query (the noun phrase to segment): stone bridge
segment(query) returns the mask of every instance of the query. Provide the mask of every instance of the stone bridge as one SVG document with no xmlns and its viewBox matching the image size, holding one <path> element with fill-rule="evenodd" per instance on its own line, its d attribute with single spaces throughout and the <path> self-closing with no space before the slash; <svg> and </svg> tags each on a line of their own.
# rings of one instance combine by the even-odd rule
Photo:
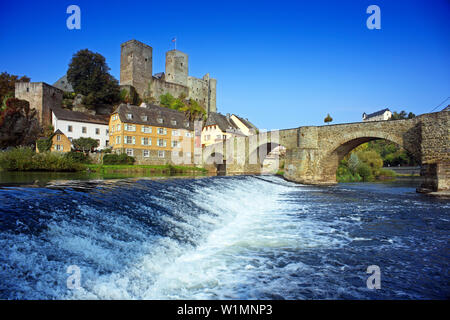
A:
<svg viewBox="0 0 450 320">
<path fill-rule="evenodd" d="M 212 171 L 223 171 L 229 174 L 250 174 L 261 173 L 263 160 L 276 147 L 280 145 L 286 147 L 285 168 L 284 177 L 288 180 L 306 184 L 336 184 L 336 171 L 340 160 L 353 149 L 361 144 L 372 140 L 383 139 L 396 143 L 412 154 L 421 164 L 421 175 L 424 179 L 420 191 L 427 192 L 435 191 L 450 190 L 450 111 L 443 111 L 434 113 L 424 114 L 413 119 L 403 120 L 364 122 L 319 126 L 307 126 L 291 129 L 263 132 L 253 136 L 229 139 L 224 143 L 214 144 L 203 149 L 202 154 L 203 166 Z"/>
</svg>

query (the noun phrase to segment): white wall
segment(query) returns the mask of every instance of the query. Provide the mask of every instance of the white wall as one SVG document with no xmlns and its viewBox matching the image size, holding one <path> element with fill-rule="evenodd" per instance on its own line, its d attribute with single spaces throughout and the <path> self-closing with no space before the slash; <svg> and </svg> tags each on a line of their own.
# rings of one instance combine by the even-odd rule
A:
<svg viewBox="0 0 450 320">
<path fill-rule="evenodd" d="M 59 130 L 65 134 L 68 138 L 77 139 L 81 137 L 90 138 L 101 141 L 100 142 L 98 149 L 102 149 L 106 147 L 106 141 L 109 141 L 109 136 L 106 131 L 109 129 L 109 125 L 105 125 L 92 123 L 71 121 L 65 120 L 59 120 L 52 111 L 52 124 L 55 130 Z M 87 130 L 86 133 L 82 133 L 82 127 L 86 127 Z M 100 134 L 96 134 L 95 131 L 96 128 L 100 129 Z M 72 127 L 72 132 L 67 131 L 70 124 Z"/>
</svg>

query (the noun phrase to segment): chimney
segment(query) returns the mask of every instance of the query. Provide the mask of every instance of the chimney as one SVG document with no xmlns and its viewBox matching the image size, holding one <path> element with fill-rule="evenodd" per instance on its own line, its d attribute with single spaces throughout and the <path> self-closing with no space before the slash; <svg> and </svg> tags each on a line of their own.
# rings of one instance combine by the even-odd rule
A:
<svg viewBox="0 0 450 320">
<path fill-rule="evenodd" d="M 226 116 L 226 117 L 229 122 L 230 118 L 230 113 L 227 113 Z"/>
</svg>

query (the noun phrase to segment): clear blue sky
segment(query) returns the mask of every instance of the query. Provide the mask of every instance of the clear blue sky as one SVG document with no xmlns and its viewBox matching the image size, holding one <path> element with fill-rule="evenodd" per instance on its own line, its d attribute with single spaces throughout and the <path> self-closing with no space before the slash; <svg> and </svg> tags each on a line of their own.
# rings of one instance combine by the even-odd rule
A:
<svg viewBox="0 0 450 320">
<path fill-rule="evenodd" d="M 326 114 L 330 113 L 336 123 L 360 121 L 362 112 L 373 112 L 386 107 L 396 110 L 404 109 L 418 114 L 428 112 L 450 95 L 450 4 L 449 0 L 415 1 L 390 0 L 304 1 L 174 1 L 59 1 L 4 1 L 0 2 L 0 71 L 32 77 L 32 81 L 43 81 L 51 84 L 66 72 L 69 61 L 76 51 L 86 48 L 104 55 L 113 75 L 118 79 L 120 70 L 120 44 L 133 38 L 153 46 L 153 73 L 164 71 L 165 52 L 172 48 L 171 38 L 177 37 L 177 48 L 189 54 L 189 75 L 200 77 L 208 72 L 218 80 L 217 104 L 221 113 L 235 113 L 248 118 L 260 128 L 271 129 L 296 127 L 302 125 L 321 125 Z M 81 30 L 68 30 L 66 26 L 66 9 L 71 3 L 81 7 Z M 367 8 L 372 3 L 381 8 L 381 30 L 370 30 L 366 28 Z"/>
</svg>

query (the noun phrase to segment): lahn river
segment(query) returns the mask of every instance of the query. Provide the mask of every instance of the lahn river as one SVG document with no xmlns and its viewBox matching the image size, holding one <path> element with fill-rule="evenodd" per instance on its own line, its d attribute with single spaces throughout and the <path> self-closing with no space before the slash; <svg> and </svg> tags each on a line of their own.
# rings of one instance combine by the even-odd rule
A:
<svg viewBox="0 0 450 320">
<path fill-rule="evenodd" d="M 342 184 L 326 187 L 298 185 L 274 176 L 237 176 L 171 179 L 134 178 L 130 179 L 49 182 L 44 184 L 3 184 L 0 189 L 0 299 L 446 299 L 450 298 L 450 284 L 449 267 L 450 201 L 415 193 L 416 182 L 364 183 Z M 381 290 L 367 289 L 367 268 L 370 264 L 379 266 L 381 273 Z M 69 289 L 67 285 L 69 265 L 80 269 L 80 289 Z"/>
</svg>

